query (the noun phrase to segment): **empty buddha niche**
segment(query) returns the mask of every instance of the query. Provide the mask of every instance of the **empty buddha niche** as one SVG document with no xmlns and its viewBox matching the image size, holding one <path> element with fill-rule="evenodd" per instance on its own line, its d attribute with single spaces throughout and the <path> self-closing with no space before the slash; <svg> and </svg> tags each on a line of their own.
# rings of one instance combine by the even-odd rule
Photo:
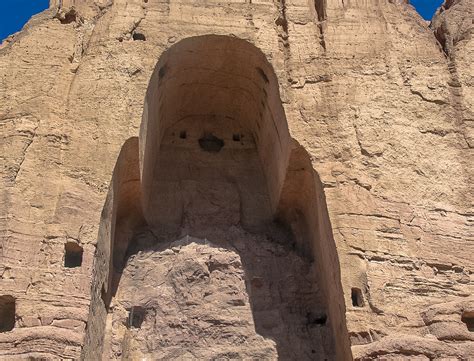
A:
<svg viewBox="0 0 474 361">
<path fill-rule="evenodd" d="M 105 279 L 97 279 L 97 306 L 105 306 L 107 312 L 102 326 L 95 320 L 90 329 L 103 328 L 104 343 L 101 351 L 104 358 L 198 359 L 237 358 L 317 360 L 335 359 L 336 350 L 326 292 L 323 266 L 317 262 L 318 220 L 311 219 L 319 205 L 317 183 L 309 157 L 302 147 L 292 142 L 281 103 L 276 76 L 264 55 L 252 45 L 242 40 L 223 36 L 204 36 L 184 40 L 174 45 L 161 56 L 151 80 L 146 99 L 140 137 L 127 143 L 117 163 L 111 190 L 103 214 L 112 206 L 110 225 L 102 229 L 111 237 L 111 249 L 99 238 L 99 252 L 110 253 L 110 269 L 105 269 Z"/>
</svg>

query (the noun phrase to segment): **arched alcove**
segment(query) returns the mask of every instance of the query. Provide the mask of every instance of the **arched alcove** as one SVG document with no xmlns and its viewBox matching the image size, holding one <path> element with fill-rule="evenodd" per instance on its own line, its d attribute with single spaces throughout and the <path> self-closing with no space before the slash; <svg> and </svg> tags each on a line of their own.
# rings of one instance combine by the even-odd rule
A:
<svg viewBox="0 0 474 361">
<path fill-rule="evenodd" d="M 277 357 L 285 359 L 348 359 L 350 354 L 344 316 L 345 312 L 339 273 L 339 265 L 321 183 L 304 148 L 291 138 L 280 98 L 278 80 L 273 69 L 262 52 L 252 44 L 234 37 L 210 35 L 183 39 L 161 55 L 147 90 L 138 146 L 122 149 L 109 193 L 99 235 L 92 303 L 84 355 L 104 352 L 109 359 L 117 356 L 162 358 Z M 94 338 L 104 339 L 104 348 Z M 109 314 L 103 313 L 110 305 Z"/>
<path fill-rule="evenodd" d="M 187 202 L 185 198 L 195 186 L 202 188 L 223 187 L 220 192 L 233 192 L 223 185 L 234 183 L 241 204 L 236 205 L 229 199 L 228 207 L 222 207 L 220 218 L 229 217 L 228 222 L 240 221 L 247 227 L 260 226 L 271 219 L 278 202 L 289 157 L 290 136 L 279 95 L 277 78 L 262 52 L 246 41 L 230 37 L 210 35 L 185 39 L 172 47 L 161 56 L 147 92 L 145 108 L 140 135 L 140 151 L 144 214 L 149 224 L 155 228 L 179 229 L 185 220 L 185 208 L 205 199 L 198 199 Z M 214 141 L 225 145 L 219 150 L 202 152 L 203 145 Z M 196 184 L 187 184 L 187 180 L 197 180 Z M 205 210 L 199 217 L 206 219 Z M 238 207 L 239 215 L 232 215 Z"/>
</svg>

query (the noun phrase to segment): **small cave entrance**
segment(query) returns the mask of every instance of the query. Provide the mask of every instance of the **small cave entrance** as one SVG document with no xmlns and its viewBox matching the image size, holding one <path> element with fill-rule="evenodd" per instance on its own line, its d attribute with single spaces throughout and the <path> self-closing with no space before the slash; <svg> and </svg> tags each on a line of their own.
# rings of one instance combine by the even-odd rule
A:
<svg viewBox="0 0 474 361">
<path fill-rule="evenodd" d="M 132 306 L 129 311 L 128 324 L 128 328 L 137 328 L 135 329 L 141 328 L 141 326 L 144 320 L 145 316 L 145 310 L 143 307 L 139 306 Z"/>
<path fill-rule="evenodd" d="M 9 295 L 0 296 L 0 332 L 5 332 L 13 330 L 15 323 L 15 298 Z"/>
<path fill-rule="evenodd" d="M 75 242 L 68 242 L 65 244 L 64 267 L 69 268 L 73 268 L 80 267 L 82 264 L 83 253 L 83 249 L 80 245 Z"/>
<path fill-rule="evenodd" d="M 337 258 L 320 181 L 312 167 L 309 155 L 290 135 L 280 97 L 276 75 L 262 52 L 246 41 L 226 36 L 207 35 L 185 39 L 175 44 L 162 55 L 153 73 L 147 93 L 139 140 L 139 162 L 119 157 L 104 213 L 103 239 L 99 237 L 99 256 L 110 258 L 110 266 L 104 263 L 94 284 L 106 283 L 107 304 L 113 299 L 114 308 L 103 314 L 102 332 L 109 345 L 106 357 L 113 359 L 128 352 L 118 335 L 134 338 L 135 348 L 142 350 L 136 357 L 167 358 L 219 358 L 231 354 L 241 358 L 265 357 L 307 359 L 332 359 L 348 353 L 348 345 L 344 333 L 343 299 L 338 273 Z M 216 345 L 213 355 L 202 340 Z M 149 316 L 154 322 L 143 322 L 145 307 Z M 92 349 L 86 336 L 86 355 Z M 134 328 L 133 335 L 119 327 Z M 99 300 L 100 287 L 96 285 L 95 291 Z M 245 342 L 250 350 L 239 347 Z"/>
<path fill-rule="evenodd" d="M 56 17 L 60 20 L 61 24 L 68 24 L 79 21 L 78 20 L 79 15 L 77 12 L 73 7 L 66 12 L 62 10 Z"/>
<path fill-rule="evenodd" d="M 473 332 L 474 332 L 474 312 L 470 312 L 464 311 L 466 312 L 463 312 L 461 320 L 462 320 L 462 322 L 466 324 L 468 331 Z"/>
<path fill-rule="evenodd" d="M 351 296 L 352 306 L 355 307 L 363 307 L 364 305 L 364 300 L 362 290 L 359 288 L 352 288 L 351 291 Z"/>
</svg>

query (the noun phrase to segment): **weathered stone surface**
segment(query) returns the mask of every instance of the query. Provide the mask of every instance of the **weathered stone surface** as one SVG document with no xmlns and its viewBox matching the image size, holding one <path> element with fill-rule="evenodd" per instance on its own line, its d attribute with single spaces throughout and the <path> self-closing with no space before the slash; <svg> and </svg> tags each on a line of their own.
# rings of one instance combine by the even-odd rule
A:
<svg viewBox="0 0 474 361">
<path fill-rule="evenodd" d="M 118 291 L 111 307 L 106 338 L 110 345 L 110 352 L 104 356 L 108 359 L 118 359 L 126 354 L 128 358 L 139 359 L 146 357 L 153 359 L 187 358 L 200 359 L 274 359 L 278 356 L 285 359 L 332 358 L 334 355 L 323 312 L 317 313 L 321 306 L 320 293 L 309 263 L 284 245 L 253 236 L 234 227 L 224 237 L 231 242 L 223 242 L 218 246 L 207 241 L 185 237 L 179 241 L 142 251 L 130 257 L 122 275 Z M 129 315 L 131 308 L 138 306 L 143 309 L 144 320 L 139 327 L 130 325 Z M 154 237 L 143 232 L 139 237 Z"/>
<path fill-rule="evenodd" d="M 105 332 L 103 357 L 164 355 L 176 346 L 183 357 L 209 357 L 230 351 L 227 357 L 283 358 L 286 354 L 278 348 L 278 336 L 259 330 L 247 282 L 253 282 L 238 247 L 223 246 L 230 240 L 222 236 L 212 240 L 218 247 L 198 242 L 164 247 L 177 238 L 160 239 L 161 247 L 138 251 L 124 266 L 122 279 L 106 313 L 94 269 L 101 278 L 110 274 L 108 258 L 116 252 L 106 240 L 118 243 L 122 258 L 127 252 L 127 243 L 119 243 L 104 220 L 125 219 L 136 225 L 151 214 L 139 203 L 143 177 L 138 150 L 145 138 L 126 140 L 139 135 L 147 89 L 153 89 L 155 66 L 167 49 L 178 49 L 184 38 L 213 34 L 243 39 L 260 51 L 270 64 L 260 63 L 271 86 L 276 86 L 266 107 L 274 113 L 282 105 L 291 143 L 289 152 L 274 158 L 271 144 L 278 140 L 268 133 L 269 145 L 261 148 L 271 162 L 255 168 L 256 182 L 243 183 L 263 200 L 245 209 L 259 210 L 258 217 L 245 217 L 228 205 L 244 198 L 229 185 L 210 193 L 188 186 L 188 193 L 208 199 L 206 217 L 217 217 L 236 227 L 255 219 L 264 220 L 278 212 L 295 234 L 295 243 L 269 245 L 269 249 L 282 247 L 288 255 L 275 257 L 275 263 L 300 262 L 316 276 L 311 287 L 321 287 L 317 309 L 328 314 L 327 329 L 342 328 L 329 336 L 329 358 L 346 359 L 349 339 L 354 359 L 471 359 L 474 355 L 472 330 L 474 246 L 473 221 L 473 79 L 472 0 L 446 1 L 429 27 L 405 1 L 307 1 L 206 3 L 147 0 L 81 1 L 51 1 L 50 9 L 34 17 L 22 31 L 7 39 L 0 48 L 0 117 L 2 144 L 0 295 L 15 298 L 15 323 L 13 329 L 0 333 L 0 358 L 80 358 L 100 358 L 88 352 Z M 163 278 L 167 290 L 187 292 L 198 305 L 175 304 L 164 317 L 146 316 L 143 329 L 126 329 L 126 308 L 155 297 L 152 289 L 141 296 L 134 291 L 135 277 L 154 271 L 153 257 L 167 260 L 157 265 L 166 272 L 186 267 L 185 255 L 192 258 L 192 270 L 202 269 L 205 283 L 189 288 L 158 273 L 139 287 L 155 285 Z M 169 328 L 180 309 L 191 320 L 195 311 L 211 320 L 228 319 L 219 306 L 244 321 L 224 326 L 232 337 L 239 332 L 252 341 L 240 347 L 221 347 L 225 342 L 216 335 L 216 349 L 203 351 L 200 339 L 194 342 L 169 332 L 170 349 L 145 345 L 143 341 L 152 319 Z M 81 267 L 65 267 L 66 243 L 74 243 L 83 248 Z M 221 103 L 251 106 L 261 93 L 245 82 L 242 87 L 251 91 L 251 97 L 223 97 Z M 184 95 L 193 105 L 209 104 L 210 90 Z M 264 252 L 268 242 L 261 231 L 243 237 L 263 246 L 250 249 Z M 207 251 L 230 271 L 211 271 L 204 258 Z M 307 276 L 292 263 L 274 274 L 277 279 L 286 271 L 296 279 Z M 265 81 L 245 67 L 245 57 L 233 54 L 240 73 Z M 119 223 L 117 235 L 127 240 L 134 235 L 129 224 Z M 190 218 L 195 237 L 206 238 L 198 218 Z M 219 284 L 235 286 L 237 305 L 225 291 L 215 289 Z M 157 224 L 177 209 L 159 211 L 152 220 Z M 328 212 L 330 222 L 311 221 L 310 215 Z M 300 219 L 309 220 L 310 235 L 298 232 Z M 304 341 L 307 333 L 296 339 L 280 338 L 293 348 Z M 210 290 L 218 296 L 211 303 L 199 295 Z M 252 129 L 251 110 L 239 122 Z M 257 64 L 258 56 L 250 51 L 247 66 Z M 293 301 L 298 293 L 290 282 L 287 292 Z M 218 69 L 214 57 L 208 56 L 209 69 Z M 287 251 L 289 244 L 309 258 Z M 278 186 L 282 186 L 283 202 L 278 204 Z M 291 207 L 306 210 L 302 219 Z M 321 190 L 311 183 L 314 176 L 321 183 Z M 107 324 L 92 324 L 92 319 L 103 319 Z M 156 306 L 174 298 L 157 299 Z M 117 345 L 123 335 L 128 346 Z M 181 335 L 189 335 L 188 321 Z M 278 306 L 279 298 L 267 302 Z M 292 180 L 285 183 L 285 170 Z M 199 332 L 208 326 L 198 323 Z"/>
</svg>

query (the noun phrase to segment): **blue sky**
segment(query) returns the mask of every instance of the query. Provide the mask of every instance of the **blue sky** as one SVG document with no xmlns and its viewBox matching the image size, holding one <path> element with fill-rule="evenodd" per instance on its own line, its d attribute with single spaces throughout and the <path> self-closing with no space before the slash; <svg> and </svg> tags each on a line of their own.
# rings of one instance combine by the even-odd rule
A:
<svg viewBox="0 0 474 361">
<path fill-rule="evenodd" d="M 410 2 L 417 10 L 423 18 L 427 20 L 431 20 L 431 19 L 434 14 L 436 10 L 443 2 L 443 0 L 410 0 Z"/>
<path fill-rule="evenodd" d="M 49 4 L 49 0 L 0 0 L 0 40 L 2 40 L 9 35 L 19 31 L 32 15 L 37 13 L 47 8 Z M 410 0 L 411 3 L 425 19 L 429 20 L 443 1 L 444 0 Z"/>
<path fill-rule="evenodd" d="M 19 31 L 31 16 L 48 8 L 49 4 L 49 0 L 0 0 L 0 42 L 9 35 Z"/>
</svg>

